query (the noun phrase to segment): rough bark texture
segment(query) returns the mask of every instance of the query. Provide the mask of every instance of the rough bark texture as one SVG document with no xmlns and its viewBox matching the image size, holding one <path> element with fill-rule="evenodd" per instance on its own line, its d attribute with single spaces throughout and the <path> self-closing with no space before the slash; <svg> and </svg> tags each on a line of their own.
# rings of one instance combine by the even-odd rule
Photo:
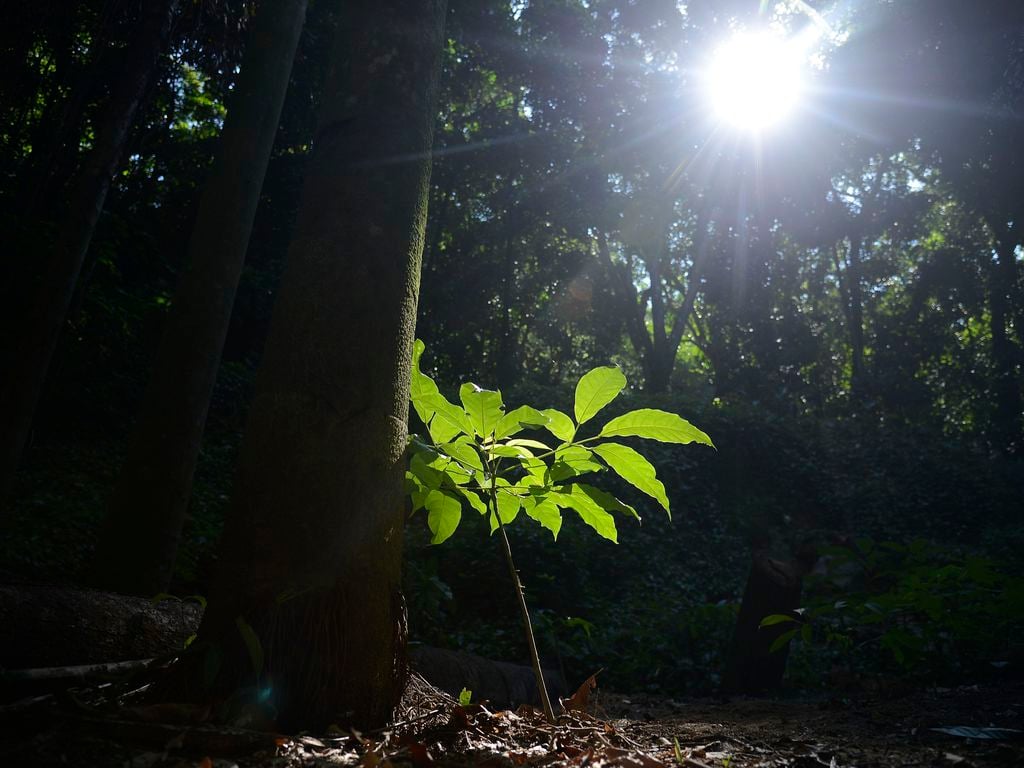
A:
<svg viewBox="0 0 1024 768">
<path fill-rule="evenodd" d="M 188 265 L 180 280 L 163 338 L 93 567 L 93 581 L 97 587 L 130 594 L 149 595 L 166 590 L 172 573 L 207 414 L 261 190 L 305 16 L 307 0 L 269 0 L 261 5 L 246 50 L 240 77 L 225 124 L 220 152 L 205 187 L 189 248 Z"/>
<path fill-rule="evenodd" d="M 0 356 L 9 367 L 0 384 L 0 500 L 6 495 L 28 438 L 36 406 L 95 227 L 103 208 L 112 177 L 117 168 L 129 131 L 160 57 L 167 44 L 179 0 L 145 3 L 139 30 L 126 55 L 123 75 L 98 121 L 95 144 L 74 181 L 70 207 L 53 250 L 47 257 L 40 278 L 34 286 L 22 286 L 23 303 L 19 301 L 7 326 Z"/>
<path fill-rule="evenodd" d="M 243 617 L 259 639 L 265 661 L 260 680 L 268 682 L 281 723 L 382 725 L 391 715 L 404 683 L 404 604 L 400 591 L 403 480 L 410 369 L 430 171 L 430 159 L 445 8 L 445 0 L 354 0 L 345 4 L 296 228 L 254 396 L 221 551 L 221 562 L 199 638 L 219 648 L 223 659 L 216 688 L 252 684 L 253 670 L 236 622 Z M 182 668 L 179 682 L 191 672 Z"/>
</svg>

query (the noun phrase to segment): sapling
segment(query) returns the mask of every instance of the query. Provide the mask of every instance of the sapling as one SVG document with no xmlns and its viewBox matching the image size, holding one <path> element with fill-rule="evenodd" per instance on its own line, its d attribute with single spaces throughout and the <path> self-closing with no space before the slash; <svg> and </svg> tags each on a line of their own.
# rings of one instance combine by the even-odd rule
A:
<svg viewBox="0 0 1024 768">
<path fill-rule="evenodd" d="M 557 537 L 562 525 L 562 510 L 571 509 L 602 537 L 617 543 L 616 512 L 640 519 L 637 509 L 580 478 L 609 469 L 654 500 L 671 516 L 667 493 L 650 462 L 633 448 L 611 438 L 636 437 L 671 443 L 714 445 L 707 434 L 676 414 L 656 409 L 637 409 L 611 419 L 594 436 L 579 437 L 580 429 L 625 388 L 627 379 L 616 366 L 598 367 L 583 375 L 576 386 L 573 417 L 552 408 L 542 410 L 525 405 L 506 412 L 500 392 L 483 389 L 468 382 L 459 389 L 461 407 L 447 400 L 433 380 L 419 369 L 425 344 L 417 339 L 414 348 L 410 402 L 427 429 L 427 436 L 410 436 L 410 459 L 406 482 L 414 513 L 425 508 L 433 545 L 452 537 L 460 522 L 465 504 L 488 518 L 492 535 L 498 534 L 513 583 L 544 713 L 552 723 L 555 715 L 546 688 L 522 586 L 513 558 L 506 529 L 523 512 Z M 541 440 L 519 436 L 524 430 L 546 430 L 555 440 Z"/>
</svg>

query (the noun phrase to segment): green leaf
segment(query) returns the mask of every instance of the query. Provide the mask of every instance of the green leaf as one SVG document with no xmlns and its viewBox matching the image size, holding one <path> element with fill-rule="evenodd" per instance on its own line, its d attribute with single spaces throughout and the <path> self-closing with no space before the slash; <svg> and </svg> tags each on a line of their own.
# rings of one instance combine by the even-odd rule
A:
<svg viewBox="0 0 1024 768">
<path fill-rule="evenodd" d="M 715 447 L 708 435 L 678 415 L 657 409 L 638 409 L 624 414 L 609 421 L 600 432 L 600 437 L 631 436 L 657 440 L 663 442 L 684 444 L 696 442 Z"/>
<path fill-rule="evenodd" d="M 249 655 L 251 664 L 254 672 L 257 678 L 262 674 L 264 663 L 264 653 L 261 642 L 253 629 L 242 616 L 237 616 L 235 620 L 236 627 L 241 635 Z"/>
<path fill-rule="evenodd" d="M 458 490 L 468 502 L 472 508 L 482 515 L 487 514 L 487 508 L 483 501 L 476 492 L 460 487 Z"/>
<path fill-rule="evenodd" d="M 545 498 L 536 501 L 533 497 L 527 497 L 523 499 L 523 511 L 532 519 L 536 521 L 543 527 L 551 531 L 554 539 L 556 540 L 562 524 L 562 517 L 558 506 L 552 501 Z"/>
<path fill-rule="evenodd" d="M 611 494 L 587 484 L 578 483 L 573 486 L 579 489 L 585 493 L 603 509 L 609 512 L 618 512 L 628 514 L 640 521 L 641 519 L 635 508 L 621 501 Z"/>
<path fill-rule="evenodd" d="M 409 466 L 409 473 L 413 479 L 423 486 L 429 489 L 437 489 L 441 487 L 444 481 L 444 470 L 449 459 L 440 456 L 436 451 L 424 452 L 413 454 Z"/>
<path fill-rule="evenodd" d="M 417 490 L 411 494 L 412 508 L 412 514 L 423 508 L 427 497 L 433 490 L 425 487 Z"/>
<path fill-rule="evenodd" d="M 546 409 L 542 412 L 550 421 L 544 426 L 553 435 L 560 440 L 564 442 L 571 442 L 575 434 L 575 426 L 571 418 L 567 415 L 556 409 Z"/>
<path fill-rule="evenodd" d="M 513 446 L 519 446 L 547 451 L 553 450 L 547 445 L 538 441 L 530 439 L 513 439 L 507 441 L 506 445 Z"/>
<path fill-rule="evenodd" d="M 434 490 L 429 493 L 424 501 L 424 505 L 428 511 L 428 526 L 433 535 L 431 544 L 440 544 L 449 538 L 456 530 L 461 520 L 461 503 L 458 498 L 447 491 Z"/>
<path fill-rule="evenodd" d="M 766 616 L 762 619 L 759 625 L 759 628 L 768 627 L 789 622 L 796 622 L 796 619 L 791 616 L 784 614 L 774 614 Z"/>
<path fill-rule="evenodd" d="M 467 383 L 462 385 L 459 392 L 461 401 L 474 431 L 482 438 L 486 438 L 492 435 L 505 414 L 500 392 L 482 389 L 474 384 Z"/>
<path fill-rule="evenodd" d="M 605 366 L 593 369 L 584 375 L 578 382 L 575 393 L 574 410 L 577 424 L 582 424 L 597 414 L 600 410 L 614 399 L 626 387 L 626 378 L 617 366 Z"/>
<path fill-rule="evenodd" d="M 470 705 L 472 700 L 472 691 L 464 687 L 461 691 L 459 695 L 458 700 L 460 706 L 466 707 Z"/>
<path fill-rule="evenodd" d="M 459 434 L 474 435 L 474 430 L 472 424 L 464 411 L 447 400 L 440 392 L 423 397 L 423 403 L 432 410 L 434 414 L 430 421 L 428 428 L 435 443 L 447 443 Z"/>
<path fill-rule="evenodd" d="M 799 630 L 799 627 L 788 631 L 777 637 L 770 647 L 769 652 L 773 653 L 779 650 L 792 640 Z"/>
<path fill-rule="evenodd" d="M 553 492 L 549 496 L 554 503 L 561 507 L 570 508 L 577 512 L 583 521 L 603 537 L 617 543 L 617 531 L 613 516 L 603 509 L 584 492 L 576 486 L 572 486 L 569 492 Z"/>
<path fill-rule="evenodd" d="M 489 449 L 489 452 L 492 457 L 533 459 L 534 455 L 528 449 L 519 445 L 504 444 L 495 446 Z"/>
<path fill-rule="evenodd" d="M 617 443 L 605 443 L 593 447 L 592 451 L 599 456 L 621 477 L 636 488 L 657 500 L 671 517 L 669 502 L 664 485 L 656 478 L 656 470 L 644 456 L 628 446 Z"/>
<path fill-rule="evenodd" d="M 522 501 L 519 497 L 512 493 L 498 488 L 496 493 L 497 503 L 497 518 L 493 514 L 490 521 L 491 527 L 491 534 L 498 529 L 498 517 L 500 517 L 501 524 L 507 525 L 513 522 L 518 515 L 522 505 Z"/>
<path fill-rule="evenodd" d="M 464 468 L 468 467 L 483 472 L 483 465 L 479 454 L 475 448 L 468 442 L 463 442 L 457 441 L 443 444 L 438 446 L 438 450 L 456 459 Z"/>
<path fill-rule="evenodd" d="M 555 460 L 550 469 L 549 476 L 552 482 L 557 482 L 591 472 L 604 471 L 605 466 L 594 460 L 592 452 L 584 447 L 576 445 L 570 445 L 556 450 Z"/>
<path fill-rule="evenodd" d="M 521 406 L 503 416 L 495 430 L 494 439 L 501 440 L 515 434 L 525 427 L 545 427 L 550 420 L 545 414 L 530 406 Z"/>
<path fill-rule="evenodd" d="M 435 382 L 428 376 L 422 373 L 420 369 L 420 360 L 425 348 L 424 342 L 418 339 L 414 343 L 412 372 L 410 386 L 410 399 L 416 412 L 424 424 L 428 424 L 434 413 L 433 408 L 424 400 L 431 395 L 438 394 L 438 388 Z"/>
</svg>

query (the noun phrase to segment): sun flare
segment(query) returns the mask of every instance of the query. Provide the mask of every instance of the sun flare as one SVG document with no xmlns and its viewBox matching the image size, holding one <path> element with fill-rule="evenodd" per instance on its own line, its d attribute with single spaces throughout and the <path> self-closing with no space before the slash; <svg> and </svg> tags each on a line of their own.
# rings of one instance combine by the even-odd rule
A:
<svg viewBox="0 0 1024 768">
<path fill-rule="evenodd" d="M 766 32 L 753 33 L 739 33 L 717 49 L 708 68 L 706 85 L 711 104 L 718 119 L 736 128 L 754 131 L 758 131 L 782 120 L 795 106 L 802 90 L 800 53 L 798 47 L 782 38 Z"/>
</svg>

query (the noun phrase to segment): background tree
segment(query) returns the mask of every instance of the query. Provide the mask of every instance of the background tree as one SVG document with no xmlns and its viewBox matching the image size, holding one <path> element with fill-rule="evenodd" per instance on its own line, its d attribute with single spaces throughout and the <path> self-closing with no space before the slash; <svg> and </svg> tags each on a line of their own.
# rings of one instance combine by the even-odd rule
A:
<svg viewBox="0 0 1024 768">
<path fill-rule="evenodd" d="M 46 257 L 35 283 L 19 287 L 22 298 L 5 321 L 3 356 L 9 363 L 9 373 L 0 388 L 0 496 L 5 496 L 27 440 L 38 400 L 97 222 L 102 211 L 113 175 L 121 158 L 128 133 L 168 40 L 179 2 L 175 0 L 163 0 L 146 6 L 139 20 L 139 29 L 125 55 L 122 71 L 130 73 L 119 80 L 99 120 L 96 142 L 74 180 L 70 206 L 52 252 Z"/>
<path fill-rule="evenodd" d="M 206 184 L 189 248 L 188 263 L 175 294 L 154 369 L 94 563 L 95 584 L 116 591 L 149 596 L 167 590 L 172 573 L 205 422 L 264 178 L 306 10 L 306 0 L 269 0 L 263 4 L 251 32 L 239 78 L 225 122 L 220 151 Z"/>
</svg>

